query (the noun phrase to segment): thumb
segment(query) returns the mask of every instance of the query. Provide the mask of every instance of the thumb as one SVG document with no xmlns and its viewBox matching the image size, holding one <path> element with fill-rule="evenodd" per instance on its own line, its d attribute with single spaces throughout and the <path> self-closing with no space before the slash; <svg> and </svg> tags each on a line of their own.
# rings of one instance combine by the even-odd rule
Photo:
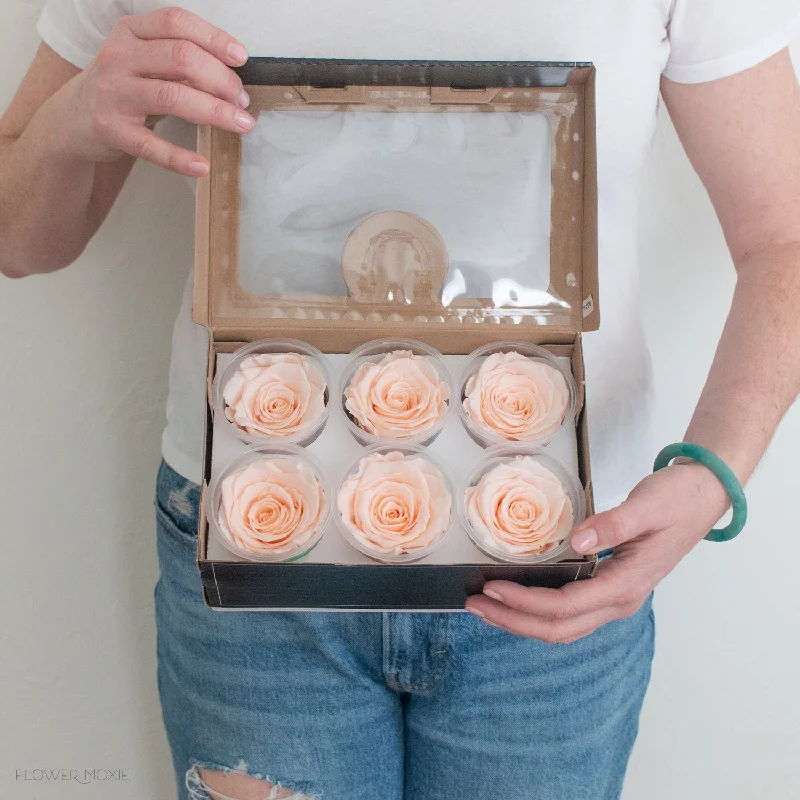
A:
<svg viewBox="0 0 800 800">
<path fill-rule="evenodd" d="M 578 554 L 594 554 L 614 547 L 637 537 L 652 528 L 652 497 L 647 498 L 647 493 L 639 494 L 633 493 L 625 502 L 610 510 L 596 514 L 579 525 L 571 534 L 571 546 Z"/>
</svg>

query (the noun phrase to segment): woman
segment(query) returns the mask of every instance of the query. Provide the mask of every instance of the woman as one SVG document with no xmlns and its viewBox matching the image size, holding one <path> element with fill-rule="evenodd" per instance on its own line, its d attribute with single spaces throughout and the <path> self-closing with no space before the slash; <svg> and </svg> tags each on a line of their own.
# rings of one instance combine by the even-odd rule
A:
<svg viewBox="0 0 800 800">
<path fill-rule="evenodd" d="M 800 370 L 800 145 L 800 92 L 785 48 L 799 27 L 797 0 L 621 0 L 613 4 L 506 0 L 387 4 L 348 0 L 297 0 L 290 4 L 192 0 L 183 11 L 153 0 L 49 0 L 40 21 L 43 45 L 0 125 L 0 269 L 12 278 L 61 269 L 74 261 L 103 222 L 137 157 L 190 177 L 206 175 L 209 165 L 185 146 L 187 129 L 174 121 L 158 134 L 147 123 L 163 115 L 246 134 L 254 125 L 240 81 L 231 69 L 253 55 L 406 59 L 594 61 L 598 71 L 598 170 L 603 325 L 585 339 L 597 513 L 571 534 L 574 548 L 587 554 L 616 547 L 594 580 L 555 591 L 492 582 L 467 604 L 473 615 L 215 614 L 202 605 L 194 555 L 202 433 L 205 332 L 191 323 L 188 291 L 176 325 L 167 430 L 157 490 L 158 545 L 161 575 L 157 589 L 159 688 L 181 798 L 289 798 L 445 800 L 495 798 L 618 798 L 649 675 L 653 643 L 651 590 L 704 536 L 727 506 L 727 494 L 710 470 L 684 461 L 645 478 L 651 457 L 646 427 L 651 375 L 637 308 L 635 214 L 639 177 L 655 125 L 659 88 L 694 165 L 714 202 L 738 272 L 736 291 L 714 363 L 685 437 L 722 457 L 743 483 L 753 471 L 782 415 L 798 393 Z"/>
</svg>

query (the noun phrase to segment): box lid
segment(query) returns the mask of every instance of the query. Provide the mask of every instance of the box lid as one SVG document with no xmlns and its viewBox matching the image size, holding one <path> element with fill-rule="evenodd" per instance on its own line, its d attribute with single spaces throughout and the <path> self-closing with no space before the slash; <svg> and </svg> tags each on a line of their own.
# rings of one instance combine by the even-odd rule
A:
<svg viewBox="0 0 800 800">
<path fill-rule="evenodd" d="M 194 319 L 212 329 L 219 340 L 256 336 L 285 319 L 295 326 L 365 326 L 380 322 L 400 325 L 407 336 L 433 325 L 456 329 L 472 324 L 534 325 L 553 334 L 595 330 L 599 324 L 594 66 L 584 63 L 516 62 L 397 62 L 252 58 L 240 71 L 258 124 L 246 137 L 202 126 L 197 147 L 211 160 L 211 174 L 198 182 Z"/>
</svg>

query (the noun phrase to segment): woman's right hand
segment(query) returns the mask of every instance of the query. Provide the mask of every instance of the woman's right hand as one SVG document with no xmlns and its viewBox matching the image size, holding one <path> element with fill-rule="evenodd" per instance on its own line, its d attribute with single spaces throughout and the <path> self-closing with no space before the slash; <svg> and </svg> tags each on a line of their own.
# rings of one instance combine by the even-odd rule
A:
<svg viewBox="0 0 800 800">
<path fill-rule="evenodd" d="M 255 119 L 243 109 L 250 104 L 240 79 L 231 68 L 246 63 L 247 51 L 235 38 L 182 8 L 166 8 L 120 19 L 97 55 L 84 71 L 62 88 L 71 94 L 65 106 L 67 119 L 62 130 L 64 146 L 81 157 L 94 161 L 114 161 L 126 153 L 187 176 L 200 177 L 209 171 L 209 163 L 202 156 L 174 145 L 157 136 L 147 124 L 155 117 L 170 115 L 201 125 L 209 124 L 237 133 L 245 133 L 253 128 Z"/>
</svg>

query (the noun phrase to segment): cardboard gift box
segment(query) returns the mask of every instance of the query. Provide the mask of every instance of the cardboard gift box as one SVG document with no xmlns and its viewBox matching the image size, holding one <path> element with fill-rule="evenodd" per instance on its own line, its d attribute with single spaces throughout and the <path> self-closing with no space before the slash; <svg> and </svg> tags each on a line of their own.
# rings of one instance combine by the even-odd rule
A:
<svg viewBox="0 0 800 800">
<path fill-rule="evenodd" d="M 265 338 L 293 338 L 313 344 L 337 363 L 356 346 L 380 337 L 404 337 L 427 342 L 454 362 L 488 342 L 523 340 L 541 345 L 568 362 L 579 387 L 579 409 L 574 428 L 547 448 L 571 447 L 589 515 L 593 510 L 581 333 L 599 328 L 594 66 L 586 63 L 392 62 L 253 58 L 240 70 L 258 125 L 247 137 L 207 127 L 199 129 L 197 149 L 211 160 L 211 174 L 198 182 L 194 320 L 210 329 L 204 475 L 197 558 L 206 604 L 221 610 L 462 610 L 466 598 L 494 578 L 553 588 L 593 575 L 597 559 L 570 553 L 555 562 L 526 565 L 493 562 L 473 546 L 457 522 L 449 549 L 416 563 L 397 565 L 372 562 L 348 546 L 333 528 L 309 555 L 293 563 L 256 563 L 231 555 L 210 536 L 206 504 L 209 483 L 221 460 L 235 452 L 214 412 L 212 386 L 221 362 L 241 345 Z M 336 421 L 339 388 L 332 386 L 332 419 L 314 447 L 319 458 L 360 447 Z M 481 455 L 452 414 L 448 424 L 455 428 L 436 443 L 453 462 Z"/>
</svg>

